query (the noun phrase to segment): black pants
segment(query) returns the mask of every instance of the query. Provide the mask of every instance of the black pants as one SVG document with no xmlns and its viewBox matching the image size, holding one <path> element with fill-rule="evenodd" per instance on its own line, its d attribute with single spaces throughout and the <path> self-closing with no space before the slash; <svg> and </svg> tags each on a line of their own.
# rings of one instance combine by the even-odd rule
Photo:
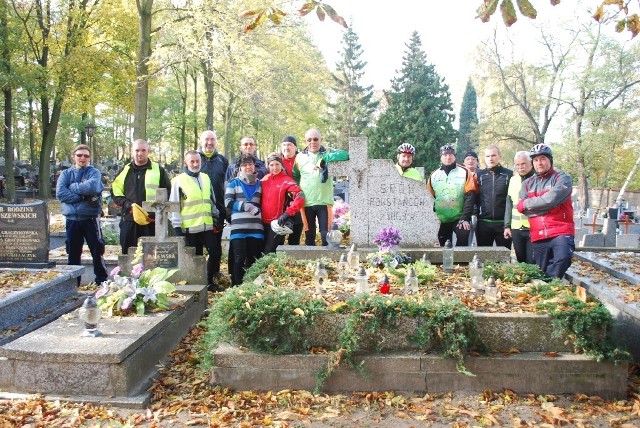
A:
<svg viewBox="0 0 640 428">
<path fill-rule="evenodd" d="M 478 246 L 494 246 L 494 241 L 497 246 L 503 246 L 511 250 L 511 239 L 504 238 L 504 229 L 503 222 L 490 222 L 479 219 L 477 224 L 476 235 L 476 241 Z"/>
<path fill-rule="evenodd" d="M 513 246 L 516 256 L 517 261 L 531 264 L 535 264 L 535 260 L 533 250 L 533 246 L 530 239 L 530 233 L 529 229 L 512 229 L 512 236 Z"/>
<path fill-rule="evenodd" d="M 563 278 L 565 273 L 572 263 L 572 255 L 575 250 L 574 236 L 568 235 L 562 235 L 556 237 L 534 242 L 533 245 L 534 253 L 537 264 L 546 275 L 552 278 Z"/>
<path fill-rule="evenodd" d="M 133 221 L 121 220 L 120 225 L 120 242 L 122 254 L 128 254 L 129 247 L 137 247 L 138 243 L 138 239 L 142 236 L 155 236 L 155 223 L 151 223 L 143 226 L 138 224 Z"/>
<path fill-rule="evenodd" d="M 263 247 L 262 239 L 247 237 L 249 238 L 238 238 L 230 240 L 230 249 L 233 259 L 232 285 L 239 285 L 242 283 L 246 269 L 252 266 L 259 256 Z"/>
<path fill-rule="evenodd" d="M 66 220 L 66 249 L 68 256 L 68 265 L 81 265 L 81 257 L 85 239 L 92 255 L 95 279 L 95 283 L 99 284 L 106 280 L 108 276 L 106 265 L 103 257 L 105 250 L 105 245 L 100 226 L 97 218 L 81 220 Z"/>
<path fill-rule="evenodd" d="M 220 271 L 220 267 L 222 252 L 222 240 L 223 230 L 224 226 L 218 226 L 218 232 L 213 233 L 215 239 L 213 248 L 211 253 L 209 251 L 208 268 L 210 268 L 213 276 L 217 276 Z M 224 224 L 224 219 L 220 220 L 220 224 Z"/>
<path fill-rule="evenodd" d="M 447 240 L 451 240 L 452 244 L 453 244 L 452 236 L 455 231 L 456 237 L 456 246 L 468 246 L 470 230 L 467 230 L 463 228 L 457 228 L 458 220 L 454 221 L 445 223 L 441 223 L 438 232 L 438 241 L 443 248 Z"/>
<path fill-rule="evenodd" d="M 185 242 L 186 246 L 195 247 L 196 255 L 204 255 L 203 249 L 206 248 L 208 253 L 207 266 L 207 284 L 213 284 L 213 277 L 216 272 L 214 270 L 214 256 L 217 250 L 218 266 L 218 272 L 219 270 L 219 263 L 221 250 L 216 245 L 216 234 L 211 230 L 206 231 L 195 233 L 189 233 L 185 234 Z"/>
<path fill-rule="evenodd" d="M 301 214 L 298 212 L 294 217 L 293 233 L 288 235 L 286 241 L 288 245 L 300 245 L 300 241 L 304 226 L 302 221 Z"/>
<path fill-rule="evenodd" d="M 327 246 L 326 236 L 328 231 L 328 205 L 315 205 L 315 206 L 304 207 L 309 229 L 305 235 L 305 245 L 310 246 L 315 246 L 316 234 L 316 227 L 320 230 L 322 246 Z"/>
<path fill-rule="evenodd" d="M 264 247 L 262 251 L 265 255 L 271 253 L 275 253 L 278 246 L 284 244 L 285 236 L 276 234 L 272 229 L 270 224 L 263 224 L 264 234 Z"/>
</svg>

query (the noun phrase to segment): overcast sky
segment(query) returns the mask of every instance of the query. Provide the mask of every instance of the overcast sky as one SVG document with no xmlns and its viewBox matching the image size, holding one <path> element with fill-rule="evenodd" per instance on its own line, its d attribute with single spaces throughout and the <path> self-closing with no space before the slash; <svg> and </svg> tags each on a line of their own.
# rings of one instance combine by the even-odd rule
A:
<svg viewBox="0 0 640 428">
<path fill-rule="evenodd" d="M 375 89 L 389 89 L 391 79 L 397 75 L 396 71 L 402 67 L 402 58 L 411 35 L 416 30 L 420 34 L 427 61 L 435 66 L 437 72 L 450 87 L 455 113 L 457 117 L 466 83 L 473 69 L 473 56 L 477 43 L 491 33 L 494 21 L 502 21 L 499 10 L 491 19 L 491 23 L 483 23 L 476 17 L 476 9 L 482 0 L 468 0 L 460 2 L 438 1 L 395 0 L 391 2 L 377 2 L 370 0 L 327 0 L 352 26 L 360 41 L 363 51 L 363 58 L 367 63 L 363 80 L 366 85 L 374 84 Z M 339 56 L 344 29 L 327 17 L 324 22 L 320 22 L 313 13 L 307 17 L 316 44 L 323 54 L 330 70 L 334 69 Z M 538 22 L 549 17 L 550 13 L 558 14 L 567 12 L 575 0 L 563 0 L 560 5 L 552 6 L 547 2 L 536 2 L 539 14 Z M 521 18 L 509 29 L 526 43 L 528 18 Z"/>
</svg>

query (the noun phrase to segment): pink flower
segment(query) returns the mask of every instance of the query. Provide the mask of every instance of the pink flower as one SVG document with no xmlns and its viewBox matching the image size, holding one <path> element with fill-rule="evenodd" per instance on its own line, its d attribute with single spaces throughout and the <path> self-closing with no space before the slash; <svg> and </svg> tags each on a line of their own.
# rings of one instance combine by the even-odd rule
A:
<svg viewBox="0 0 640 428">
<path fill-rule="evenodd" d="M 142 272 L 144 268 L 143 264 L 142 263 L 138 263 L 133 267 L 131 275 L 134 277 L 139 277 Z"/>
<path fill-rule="evenodd" d="M 113 276 L 112 277 L 120 273 L 120 269 L 121 270 L 119 266 L 116 266 L 109 274 L 109 276 Z"/>
</svg>

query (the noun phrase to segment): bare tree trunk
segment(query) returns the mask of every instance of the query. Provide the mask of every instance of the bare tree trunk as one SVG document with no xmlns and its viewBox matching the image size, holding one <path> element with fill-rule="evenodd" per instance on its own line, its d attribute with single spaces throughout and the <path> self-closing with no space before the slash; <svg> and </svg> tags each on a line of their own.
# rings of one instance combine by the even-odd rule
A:
<svg viewBox="0 0 640 428">
<path fill-rule="evenodd" d="M 193 101 L 193 125 L 194 145 L 194 149 L 197 150 L 199 145 L 199 137 L 197 116 L 198 108 L 198 76 L 196 68 L 192 67 L 191 70 L 191 75 L 193 83 L 193 94 L 194 92 Z"/>
<path fill-rule="evenodd" d="M 235 102 L 235 95 L 229 92 L 229 99 L 224 112 L 224 122 L 225 126 L 224 143 L 224 153 L 227 158 L 231 160 L 231 147 L 233 138 L 232 131 L 233 128 L 232 125 L 233 110 Z"/>
<path fill-rule="evenodd" d="M 33 98 L 31 92 L 29 92 L 28 101 L 28 126 L 29 142 L 30 162 L 33 164 L 36 158 L 35 141 L 35 136 L 34 123 L 35 113 L 33 105 Z"/>
<path fill-rule="evenodd" d="M 12 131 L 12 116 L 13 112 L 12 105 L 12 89 L 8 81 L 3 87 L 4 103 L 4 135 L 3 139 L 4 145 L 5 169 L 5 180 L 7 187 L 3 193 L 6 192 L 4 196 L 10 200 L 15 200 L 14 154 Z M 0 5 L 2 8 L 0 11 L 0 39 L 2 42 L 2 50 L 1 55 L 2 59 L 3 71 L 7 76 L 11 76 L 11 58 L 8 40 L 8 5 L 6 1 L 1 0 Z"/>
<path fill-rule="evenodd" d="M 136 84 L 134 96 L 134 110 L 133 139 L 146 139 L 146 133 L 147 111 L 149 90 L 148 89 L 148 82 L 149 68 L 148 64 L 151 54 L 151 36 L 152 14 L 153 0 L 136 0 L 139 16 L 139 41 L 136 68 Z"/>
</svg>

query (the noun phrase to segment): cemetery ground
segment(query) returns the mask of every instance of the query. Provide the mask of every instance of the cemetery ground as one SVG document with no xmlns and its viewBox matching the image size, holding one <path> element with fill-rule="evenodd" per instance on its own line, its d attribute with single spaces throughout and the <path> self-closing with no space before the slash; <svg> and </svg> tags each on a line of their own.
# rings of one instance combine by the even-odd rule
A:
<svg viewBox="0 0 640 428">
<path fill-rule="evenodd" d="M 0 427 L 119 427 L 222 426 L 329 427 L 452 427 L 495 426 L 530 427 L 553 426 L 598 427 L 634 427 L 640 425 L 640 370 L 636 365 L 629 369 L 627 398 L 618 400 L 604 400 L 597 396 L 573 395 L 519 395 L 507 390 L 476 393 L 455 392 L 421 395 L 404 395 L 388 391 L 366 391 L 344 394 L 319 394 L 298 390 L 266 391 L 235 391 L 210 385 L 210 373 L 201 369 L 200 364 L 204 358 L 203 341 L 206 326 L 202 322 L 193 327 L 177 348 L 159 368 L 160 375 L 149 388 L 153 397 L 151 405 L 145 411 L 62 401 L 48 401 L 42 396 L 22 396 L 9 400 L 0 400 Z M 222 294 L 209 293 L 209 308 Z M 505 355 L 518 350 L 503 350 Z"/>
<path fill-rule="evenodd" d="M 635 365 L 629 368 L 627 397 L 616 400 L 605 400 L 599 397 L 579 394 L 567 395 L 520 395 L 508 390 L 495 391 L 487 390 L 479 393 L 455 392 L 421 395 L 404 395 L 388 391 L 365 391 L 341 394 L 316 394 L 302 390 L 260 391 L 235 391 L 211 385 L 211 374 L 200 367 L 205 355 L 204 344 L 205 321 L 194 326 L 180 344 L 159 367 L 160 374 L 148 389 L 153 397 L 150 405 L 145 411 L 47 399 L 36 395 L 0 400 L 0 427 L 47 427 L 51 426 L 88 427 L 250 426 L 305 427 L 412 427 L 425 426 L 442 427 L 503 426 L 526 427 L 530 426 L 627 427 L 640 426 L 640 368 Z M 505 293 L 500 305 L 487 305 L 480 299 L 467 298 L 466 304 L 476 310 L 491 312 L 511 311 L 524 303 L 516 289 L 513 294 Z M 438 284 L 445 292 L 458 293 L 456 285 L 462 281 L 459 277 L 465 274 L 461 266 L 453 277 Z M 637 289 L 627 286 L 627 301 L 635 301 Z M 221 298 L 221 294 L 208 293 L 210 308 Z M 506 357 L 518 353 L 517 349 L 496 350 Z M 609 279 L 606 273 L 597 271 L 592 274 L 605 281 Z M 328 294 L 327 299 L 339 299 L 341 291 Z M 268 273 L 262 279 L 268 284 L 270 280 Z M 589 270 L 580 268 L 587 275 Z"/>
</svg>

